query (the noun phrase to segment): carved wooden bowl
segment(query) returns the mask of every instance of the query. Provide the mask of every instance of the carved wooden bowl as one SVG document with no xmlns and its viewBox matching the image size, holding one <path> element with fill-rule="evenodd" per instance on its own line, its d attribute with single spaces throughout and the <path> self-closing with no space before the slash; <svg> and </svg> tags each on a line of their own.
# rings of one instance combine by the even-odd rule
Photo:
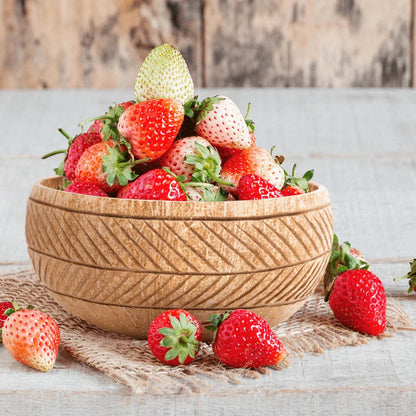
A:
<svg viewBox="0 0 416 416">
<path fill-rule="evenodd" d="M 34 186 L 27 204 L 26 233 L 29 254 L 37 274 L 49 292 L 65 310 L 99 327 L 140 338 L 146 338 L 150 322 L 162 311 L 173 308 L 185 308 L 203 323 L 211 314 L 238 308 L 250 309 L 264 317 L 272 326 L 286 319 L 302 306 L 322 279 L 329 258 L 333 234 L 333 222 L 329 194 L 324 186 L 311 183 L 310 193 L 298 196 L 253 201 L 201 202 L 148 201 L 99 198 L 56 190 L 61 180 L 55 177 L 38 181 Z"/>
</svg>

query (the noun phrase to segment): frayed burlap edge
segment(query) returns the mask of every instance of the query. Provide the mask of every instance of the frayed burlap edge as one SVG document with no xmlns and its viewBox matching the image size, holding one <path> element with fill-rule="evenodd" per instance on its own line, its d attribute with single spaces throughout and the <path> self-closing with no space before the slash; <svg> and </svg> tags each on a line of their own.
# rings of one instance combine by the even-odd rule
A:
<svg viewBox="0 0 416 416">
<path fill-rule="evenodd" d="M 91 325 L 65 312 L 56 302 L 51 299 L 31 268 L 27 268 L 0 275 L 0 299 L 14 299 L 22 305 L 31 304 L 49 314 L 57 320 L 61 330 L 61 342 L 60 347 L 82 363 L 96 369 L 115 380 L 129 387 L 136 394 L 148 393 L 159 394 L 192 393 L 204 393 L 213 389 L 212 379 L 225 383 L 239 383 L 243 377 L 256 378 L 263 374 L 268 374 L 270 370 L 278 370 L 289 366 L 291 359 L 307 354 L 323 353 L 326 349 L 332 349 L 342 346 L 352 346 L 367 343 L 376 338 L 361 334 L 342 326 L 334 317 L 328 306 L 323 300 L 323 293 L 316 292 L 297 313 L 273 329 L 288 351 L 288 357 L 278 366 L 255 370 L 245 369 L 230 369 L 218 362 L 209 345 L 203 344 L 200 352 L 194 362 L 187 366 L 170 367 L 162 364 L 154 358 L 145 341 L 107 332 Z M 389 297 L 387 305 L 387 329 L 381 337 L 392 337 L 401 329 L 413 329 L 412 321 L 400 306 Z"/>
</svg>

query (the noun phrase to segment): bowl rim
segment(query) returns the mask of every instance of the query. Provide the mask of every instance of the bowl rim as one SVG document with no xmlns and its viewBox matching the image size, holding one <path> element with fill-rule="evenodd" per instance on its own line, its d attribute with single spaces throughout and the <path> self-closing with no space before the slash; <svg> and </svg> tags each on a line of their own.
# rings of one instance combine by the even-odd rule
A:
<svg viewBox="0 0 416 416">
<path fill-rule="evenodd" d="M 62 183 L 62 177 L 55 176 L 36 180 L 29 197 L 29 202 L 45 205 L 66 211 L 82 214 L 88 214 L 126 218 L 149 219 L 175 219 L 184 220 L 193 219 L 216 220 L 231 220 L 257 218 L 273 218 L 277 216 L 296 215 L 325 208 L 331 205 L 329 194 L 325 186 L 315 182 L 309 182 L 310 192 L 295 196 L 258 200 L 210 202 L 192 201 L 164 201 L 106 198 L 67 192 L 57 189 L 58 185 Z"/>
</svg>

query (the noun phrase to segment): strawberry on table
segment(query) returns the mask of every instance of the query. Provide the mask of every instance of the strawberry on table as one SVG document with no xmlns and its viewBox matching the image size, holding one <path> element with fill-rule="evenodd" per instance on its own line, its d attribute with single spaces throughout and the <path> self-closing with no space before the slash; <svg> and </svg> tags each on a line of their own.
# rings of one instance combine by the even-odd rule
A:
<svg viewBox="0 0 416 416">
<path fill-rule="evenodd" d="M 250 175 L 245 175 L 240 178 L 238 186 L 238 200 L 253 200 L 273 198 L 277 198 L 282 196 L 282 192 L 274 186 L 261 177 L 257 175 L 253 174 L 248 174 Z"/>
<path fill-rule="evenodd" d="M 154 100 L 161 98 L 172 98 L 178 100 L 183 104 L 189 100 L 194 96 L 194 84 L 187 65 L 179 50 L 166 43 L 155 48 L 149 53 L 140 67 L 135 86 L 135 94 L 138 101 Z"/>
<path fill-rule="evenodd" d="M 159 158 L 170 148 L 180 129 L 184 119 L 184 108 L 180 101 L 173 99 L 162 99 L 145 101 L 132 105 L 125 110 L 121 115 L 118 122 L 118 132 L 130 143 L 132 152 L 136 158 L 153 160 Z"/>
<path fill-rule="evenodd" d="M 224 163 L 220 176 L 225 181 L 238 185 L 240 178 L 245 175 L 250 174 L 258 175 L 273 185 L 280 190 L 285 182 L 285 174 L 283 169 L 276 162 L 268 151 L 262 148 L 256 146 L 252 146 L 243 150 L 238 154 L 234 155 Z M 224 188 L 235 195 L 238 191 L 237 185 L 234 189 L 229 187 L 224 187 Z"/>
<path fill-rule="evenodd" d="M 239 368 L 243 367 L 250 368 L 256 368 L 271 365 L 276 365 L 284 359 L 286 355 L 286 350 L 266 321 L 260 316 L 250 311 L 239 309 L 234 311 L 218 315 L 212 315 L 209 319 L 211 323 L 207 328 L 215 331 L 212 347 L 215 354 L 222 363 L 232 367 Z"/>
<path fill-rule="evenodd" d="M 394 279 L 396 281 L 401 280 L 408 279 L 409 285 L 408 293 L 413 293 L 411 292 L 416 291 L 416 258 L 410 261 L 410 271 L 405 275 L 401 277 Z"/>
<path fill-rule="evenodd" d="M 120 147 L 115 141 L 105 141 L 96 144 L 87 149 L 82 155 L 77 165 L 75 174 L 76 180 L 98 186 L 106 193 L 112 193 L 116 192 L 124 186 L 131 180 L 135 179 L 137 176 L 132 170 L 135 164 L 142 161 L 133 161 L 129 159 L 124 147 Z"/>
<path fill-rule="evenodd" d="M 338 236 L 334 235 L 333 249 L 328 267 L 327 272 L 334 279 L 333 284 L 326 297 L 335 316 L 342 324 L 354 330 L 370 335 L 379 335 L 384 332 L 386 325 L 386 298 L 384 286 L 378 277 L 368 270 L 369 264 L 352 251 L 349 243 L 338 244 Z"/>
<path fill-rule="evenodd" d="M 64 189 L 65 192 L 68 192 L 88 195 L 95 196 L 104 197 L 108 197 L 108 193 L 107 195 L 99 186 L 89 183 L 82 182 L 78 181 L 75 181 Z"/>
<path fill-rule="evenodd" d="M 196 122 L 196 130 L 197 134 L 203 137 L 215 146 L 219 146 L 227 148 L 246 149 L 252 145 L 252 137 L 244 117 L 237 106 L 230 98 L 223 96 L 207 97 L 202 101 L 198 109 L 198 114 Z"/>
<path fill-rule="evenodd" d="M 55 320 L 43 312 L 29 309 L 22 309 L 15 311 L 12 310 L 2 329 L 2 338 L 4 346 L 13 358 L 26 365 L 40 371 L 46 372 L 52 369 L 56 361 L 60 339 L 60 330 Z"/>
<path fill-rule="evenodd" d="M 202 340 L 202 331 L 200 323 L 187 311 L 180 309 L 173 309 L 162 313 L 155 318 L 151 324 L 148 333 L 148 345 L 155 357 L 165 364 L 176 366 L 182 364 L 188 364 L 194 360 L 199 350 L 199 347 Z"/>
</svg>

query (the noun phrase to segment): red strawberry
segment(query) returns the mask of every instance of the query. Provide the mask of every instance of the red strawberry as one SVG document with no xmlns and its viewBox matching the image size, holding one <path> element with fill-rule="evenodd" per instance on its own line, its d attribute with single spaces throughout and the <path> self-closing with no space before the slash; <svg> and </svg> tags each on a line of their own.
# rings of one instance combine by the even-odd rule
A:
<svg viewBox="0 0 416 416">
<path fill-rule="evenodd" d="M 219 315 L 212 315 L 209 319 L 212 324 L 206 328 L 216 331 L 214 341 L 212 345 L 213 350 L 218 359 L 223 363 L 231 367 L 240 368 L 240 367 L 255 368 L 271 365 L 275 365 L 282 361 L 286 355 L 285 349 L 272 330 L 267 322 L 261 317 L 253 312 L 241 309 Z"/>
<path fill-rule="evenodd" d="M 383 285 L 379 278 L 369 271 L 362 269 L 346 270 L 337 277 L 329 296 L 329 304 L 336 318 L 347 327 L 366 334 L 373 335 L 379 335 L 385 330 L 386 324 L 386 297 Z"/>
<path fill-rule="evenodd" d="M 382 283 L 379 278 L 367 270 L 369 265 L 358 250 L 352 248 L 350 243 L 346 242 L 339 244 L 338 236 L 334 235 L 331 255 L 325 276 L 325 288 L 327 291 L 326 300 L 329 300 L 329 304 L 334 313 L 335 317 L 343 324 L 357 331 L 372 335 L 379 335 L 384 331 L 386 324 L 386 300 L 385 291 Z"/>
<path fill-rule="evenodd" d="M 74 182 L 64 189 L 65 192 L 69 192 L 88 195 L 103 197 L 108 197 L 108 193 L 107 195 L 99 186 L 89 183 L 86 183 L 78 181 Z"/>
<path fill-rule="evenodd" d="M 103 140 L 104 136 L 103 133 L 101 133 L 102 128 L 104 127 L 104 123 L 103 119 L 96 119 L 96 121 L 95 119 L 89 128 L 88 127 L 87 133 L 95 133 L 100 134 L 100 135 Z"/>
<path fill-rule="evenodd" d="M 240 178 L 238 186 L 238 200 L 253 200 L 273 198 L 282 197 L 282 192 L 273 185 L 268 182 L 264 179 L 257 175 L 253 174 L 248 174 L 250 175 L 245 175 Z"/>
<path fill-rule="evenodd" d="M 173 365 L 188 364 L 194 360 L 199 350 L 199 347 L 202 340 L 202 331 L 200 323 L 187 311 L 179 309 L 173 309 L 162 313 L 154 319 L 150 326 L 148 333 L 148 345 L 155 357 L 166 364 Z"/>
<path fill-rule="evenodd" d="M 1 341 L 2 328 L 8 316 L 6 314 L 5 316 L 5 311 L 9 309 L 13 309 L 14 307 L 13 303 L 6 301 L 4 302 L 0 302 L 0 343 Z"/>
<path fill-rule="evenodd" d="M 185 180 L 190 181 L 195 170 L 195 166 L 186 162 L 185 158 L 190 155 L 199 155 L 198 151 L 195 145 L 197 143 L 205 147 L 210 146 L 210 143 L 201 137 L 197 136 L 187 137 L 182 139 L 176 140 L 165 154 L 160 159 L 160 166 L 168 167 L 174 174 L 185 176 Z"/>
<path fill-rule="evenodd" d="M 127 155 L 124 151 L 124 147 L 120 147 L 115 141 L 104 141 L 96 144 L 87 149 L 82 155 L 77 165 L 75 174 L 76 180 L 98 186 L 107 193 L 111 193 L 116 192 L 129 182 L 137 177 L 131 170 L 135 163 L 129 160 Z"/>
<path fill-rule="evenodd" d="M 117 194 L 117 198 L 152 200 L 164 200 L 185 201 L 187 200 L 186 195 L 177 179 L 172 175 L 161 169 L 153 169 L 138 177 L 137 179 L 121 189 Z"/>
<path fill-rule="evenodd" d="M 303 194 L 305 193 L 303 190 L 296 186 L 286 186 L 281 190 L 281 194 L 284 196 L 291 196 Z"/>
<path fill-rule="evenodd" d="M 135 157 L 139 159 L 147 158 L 151 160 L 159 158 L 170 148 L 180 129 L 184 119 L 184 107 L 180 101 L 166 98 L 162 99 L 145 101 L 132 105 L 125 110 L 120 116 L 118 124 L 118 131 L 131 145 L 132 151 Z"/>
<path fill-rule="evenodd" d="M 215 146 L 220 156 L 223 163 L 236 153 L 240 153 L 241 149 L 232 148 L 228 148 L 219 146 Z M 255 145 L 256 144 L 256 140 L 253 132 L 250 133 L 251 141 L 251 146 Z"/>
<path fill-rule="evenodd" d="M 253 146 L 243 150 L 238 154 L 234 155 L 224 163 L 220 177 L 224 180 L 237 185 L 241 177 L 248 174 L 254 174 L 260 176 L 280 190 L 285 182 L 285 174 L 283 169 L 275 161 L 270 153 L 264 149 L 256 146 Z M 238 188 L 223 187 L 235 195 L 238 191 Z"/>
<path fill-rule="evenodd" d="M 246 121 L 238 107 L 230 98 L 224 96 L 208 97 L 203 100 L 198 109 L 199 113 L 197 120 L 196 130 L 197 134 L 203 137 L 215 146 L 219 146 L 229 148 L 245 149 L 251 146 L 252 142 L 249 129 L 247 126 Z"/>
<path fill-rule="evenodd" d="M 416 291 L 416 258 L 410 261 L 410 271 L 404 276 L 394 279 L 396 281 L 406 279 L 408 279 L 409 285 L 408 293 L 410 293 L 414 291 Z"/>
<path fill-rule="evenodd" d="M 93 145 L 98 143 L 102 141 L 101 137 L 99 133 L 85 133 L 76 137 L 73 141 L 68 150 L 67 156 L 64 163 L 64 168 L 65 176 L 71 181 L 75 180 L 75 173 L 78 162 L 84 151 Z"/>
<path fill-rule="evenodd" d="M 315 170 L 310 170 L 305 173 L 301 178 L 296 177 L 296 164 L 293 165 L 291 176 L 285 172 L 286 175 L 285 184 L 282 190 L 283 196 L 291 196 L 298 195 L 309 192 L 309 187 L 308 183 L 312 178 Z"/>
<path fill-rule="evenodd" d="M 118 140 L 118 134 L 114 134 L 114 130 L 116 130 L 116 127 L 120 114 L 131 105 L 135 103 L 132 101 L 128 101 L 117 104 L 113 107 L 110 107 L 108 112 L 103 116 L 99 116 L 100 118 L 95 118 L 92 124 L 86 132 L 93 132 L 97 133 L 101 135 L 102 140 Z M 117 112 L 117 106 L 120 107 Z"/>
<path fill-rule="evenodd" d="M 46 372 L 52 369 L 57 357 L 60 338 L 60 332 L 57 323 L 49 316 L 43 312 L 27 309 L 21 309 L 11 314 L 5 322 L 2 331 L 2 338 L 4 346 L 13 358 L 22 363 L 40 371 Z"/>
</svg>

